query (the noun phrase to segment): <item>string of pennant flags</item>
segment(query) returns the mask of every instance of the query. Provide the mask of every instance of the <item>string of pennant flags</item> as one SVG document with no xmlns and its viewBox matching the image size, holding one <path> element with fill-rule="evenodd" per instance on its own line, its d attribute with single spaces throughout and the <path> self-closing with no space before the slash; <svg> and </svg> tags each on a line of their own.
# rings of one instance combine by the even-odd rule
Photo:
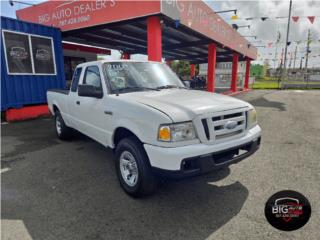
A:
<svg viewBox="0 0 320 240">
<path fill-rule="evenodd" d="M 291 66 L 291 61 L 294 60 L 303 58 L 307 56 L 306 50 L 300 51 L 300 47 L 302 43 L 307 43 L 308 47 L 312 43 L 313 46 L 320 44 L 320 39 L 315 39 L 310 38 L 306 40 L 292 40 L 287 42 L 282 40 L 279 30 L 277 34 L 276 40 L 263 40 L 257 39 L 257 36 L 246 36 L 249 37 L 253 37 L 258 41 L 253 41 L 247 46 L 252 45 L 258 48 L 264 48 L 275 49 L 279 47 L 279 44 L 285 44 L 289 46 L 293 44 L 296 46 L 296 51 L 288 52 L 290 64 Z M 239 18 L 236 14 L 230 18 L 234 21 L 237 20 L 242 20 L 251 21 L 255 20 L 264 22 L 270 20 L 275 20 L 288 19 L 288 16 L 268 17 L 270 16 L 253 17 Z M 268 53 L 267 56 L 258 53 L 258 59 L 270 61 L 278 61 L 283 62 L 284 56 L 284 49 L 282 49 L 282 53 L 276 51 L 275 53 Z M 299 16 L 295 15 L 290 17 L 292 22 L 297 23 L 303 19 L 305 19 L 311 23 L 309 24 L 314 24 L 316 20 L 319 16 L 310 15 L 308 16 Z M 310 54 L 308 58 L 319 58 L 320 56 L 317 50 L 311 50 L 311 49 L 307 52 Z M 236 24 L 232 24 L 233 28 L 237 30 L 240 27 Z M 305 55 L 301 56 L 302 53 L 306 53 Z M 248 25 L 249 30 L 251 25 Z"/>
<path fill-rule="evenodd" d="M 270 57 L 266 56 L 258 56 L 258 59 L 265 60 L 274 60 L 274 61 L 283 59 L 283 54 L 278 54 L 277 57 L 271 56 Z M 296 58 L 294 54 L 294 52 L 290 52 L 288 53 L 288 57 L 289 61 L 291 59 L 301 59 L 301 57 L 305 57 L 305 55 L 301 55 L 297 54 Z M 319 55 L 312 55 L 308 57 L 310 58 L 316 58 L 320 57 L 320 53 Z"/>
<path fill-rule="evenodd" d="M 304 43 L 320 43 L 320 39 L 318 40 L 300 40 L 292 41 L 288 41 L 287 44 L 289 46 L 293 43 L 295 43 L 297 45 Z M 276 41 L 268 41 L 265 46 L 267 48 L 271 48 L 276 47 L 276 44 L 282 44 L 286 42 L 280 41 L 282 42 Z"/>
<path fill-rule="evenodd" d="M 277 58 L 261 58 L 264 60 L 270 60 L 274 61 L 281 60 L 281 58 L 279 57 Z M 288 57 L 289 61 L 290 60 L 293 59 L 291 60 L 297 59 L 301 59 L 301 56 L 295 58 L 293 57 Z M 316 55 L 318 56 L 309 56 L 309 58 L 316 58 L 320 56 L 320 55 Z"/>
<path fill-rule="evenodd" d="M 263 58 L 263 60 L 270 61 L 281 61 L 281 59 L 279 58 Z M 293 59 L 300 60 L 301 58 L 301 57 L 298 57 L 294 58 L 290 58 L 287 60 L 295 60 Z M 309 56 L 309 58 L 315 58 L 320 56 L 320 55 L 318 56 Z"/>
<path fill-rule="evenodd" d="M 273 40 L 265 40 L 259 39 L 251 42 L 250 44 L 252 44 L 256 47 L 269 48 L 273 48 L 278 46 L 278 44 L 284 44 L 285 42 L 286 41 L 281 41 L 281 34 L 278 30 L 276 40 L 272 41 Z M 316 45 L 320 44 L 320 39 L 317 39 L 312 38 L 308 39 L 292 40 L 287 42 L 287 46 L 289 46 L 293 43 L 299 46 L 299 45 L 304 43 Z M 259 46 L 255 45 L 257 44 L 261 44 Z M 258 38 L 255 36 L 251 36 L 253 37 Z"/>
<path fill-rule="evenodd" d="M 309 49 L 309 53 L 313 53 L 310 55 L 314 55 L 318 56 L 320 53 L 320 51 L 317 49 Z M 258 53 L 258 57 L 260 56 L 275 55 L 275 53 L 271 52 L 267 52 L 269 53 Z M 297 51 L 293 50 L 288 52 L 288 54 L 291 52 L 302 53 L 306 53 L 306 50 L 305 49 L 301 50 L 303 49 L 297 49 Z"/>
<path fill-rule="evenodd" d="M 292 53 L 293 56 L 296 52 L 297 55 L 305 54 L 305 50 L 304 52 L 300 51 L 294 52 L 296 51 L 292 51 L 288 52 L 289 57 Z M 258 57 L 264 57 L 262 58 L 266 57 L 273 56 L 276 54 L 274 53 L 270 53 L 268 54 L 258 54 Z M 312 54 L 311 53 L 310 57 L 319 57 L 320 55 L 320 54 L 316 53 Z M 313 51 L 308 52 L 310 53 Z M 277 55 L 279 54 L 278 52 Z"/>
<path fill-rule="evenodd" d="M 281 42 L 275 41 L 270 41 L 265 43 L 264 44 L 262 40 L 261 41 L 257 41 L 254 43 L 262 43 L 259 45 L 254 45 L 252 42 L 251 44 L 256 47 L 269 48 L 274 48 L 278 46 L 278 44 L 282 44 L 286 43 L 282 41 Z M 295 45 L 300 45 L 300 44 L 308 42 L 311 43 L 315 43 L 314 45 L 316 44 L 317 47 L 318 43 L 320 44 L 320 40 L 308 40 L 310 41 L 304 40 L 299 40 L 297 41 L 288 41 L 287 44 L 289 46 L 293 43 L 297 44 Z"/>
<path fill-rule="evenodd" d="M 287 16 L 271 17 L 254 17 L 240 18 L 236 15 L 232 15 L 234 16 L 231 16 L 231 20 L 247 20 L 245 21 L 258 20 L 264 21 L 268 20 L 281 19 L 285 19 L 289 18 Z M 312 25 L 315 21 L 316 17 L 320 17 L 318 16 L 292 16 L 291 18 L 294 22 L 298 22 L 299 20 L 303 18 L 307 18 L 310 22 Z"/>
</svg>

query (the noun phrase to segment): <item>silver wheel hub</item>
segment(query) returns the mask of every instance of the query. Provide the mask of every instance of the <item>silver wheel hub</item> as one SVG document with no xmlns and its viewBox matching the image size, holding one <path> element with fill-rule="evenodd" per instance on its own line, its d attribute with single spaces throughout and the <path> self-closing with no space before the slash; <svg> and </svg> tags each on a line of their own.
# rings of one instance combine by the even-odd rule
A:
<svg viewBox="0 0 320 240">
<path fill-rule="evenodd" d="M 57 118 L 56 116 L 56 128 L 58 135 L 61 135 L 62 130 L 61 123 L 59 115 Z"/>
<path fill-rule="evenodd" d="M 120 169 L 121 175 L 126 184 L 132 187 L 135 186 L 138 180 L 138 170 L 136 161 L 134 157 L 130 152 L 126 151 L 125 151 L 121 153 L 120 158 L 119 165 L 120 163 Z"/>
</svg>

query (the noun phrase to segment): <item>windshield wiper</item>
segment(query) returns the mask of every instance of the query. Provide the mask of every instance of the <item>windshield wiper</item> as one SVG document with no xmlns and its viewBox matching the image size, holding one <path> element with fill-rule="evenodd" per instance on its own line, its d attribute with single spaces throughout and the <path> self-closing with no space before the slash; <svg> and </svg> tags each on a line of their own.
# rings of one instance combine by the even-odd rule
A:
<svg viewBox="0 0 320 240">
<path fill-rule="evenodd" d="M 119 93 L 122 92 L 129 91 L 133 90 L 131 91 L 138 90 L 147 90 L 160 91 L 160 90 L 156 88 L 142 87 L 125 87 L 127 88 L 116 89 L 115 91 Z"/>
<path fill-rule="evenodd" d="M 185 87 L 183 87 L 175 85 L 166 85 L 158 87 L 157 88 L 158 90 L 165 89 L 177 88 L 180 89 L 188 89 Z"/>
</svg>

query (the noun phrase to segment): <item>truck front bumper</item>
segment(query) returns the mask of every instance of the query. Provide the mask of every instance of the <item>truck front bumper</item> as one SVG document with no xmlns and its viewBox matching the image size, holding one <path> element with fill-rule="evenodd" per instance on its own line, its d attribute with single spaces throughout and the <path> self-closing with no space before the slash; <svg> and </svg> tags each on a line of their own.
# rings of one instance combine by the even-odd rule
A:
<svg viewBox="0 0 320 240">
<path fill-rule="evenodd" d="M 180 178 L 193 176 L 236 163 L 246 158 L 254 153 L 259 148 L 261 140 L 261 128 L 257 125 L 248 131 L 247 134 L 240 138 L 217 144 L 210 145 L 202 144 L 198 144 L 187 146 L 171 148 L 167 148 L 144 144 L 145 149 L 149 158 L 153 171 L 158 175 L 174 178 Z"/>
</svg>

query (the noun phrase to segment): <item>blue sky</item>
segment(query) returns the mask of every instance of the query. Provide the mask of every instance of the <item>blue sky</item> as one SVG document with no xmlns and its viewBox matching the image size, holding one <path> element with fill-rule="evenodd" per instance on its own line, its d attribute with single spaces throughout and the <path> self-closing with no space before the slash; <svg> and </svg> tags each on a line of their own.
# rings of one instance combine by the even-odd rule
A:
<svg viewBox="0 0 320 240">
<path fill-rule="evenodd" d="M 1 15 L 4 16 L 9 17 L 16 18 L 15 10 L 26 7 L 26 5 L 18 3 L 15 3 L 14 6 L 12 6 L 10 5 L 8 0 L 0 0 L 1 2 Z M 36 3 L 43 2 L 39 0 L 40 1 L 26 1 L 24 2 Z"/>
</svg>

